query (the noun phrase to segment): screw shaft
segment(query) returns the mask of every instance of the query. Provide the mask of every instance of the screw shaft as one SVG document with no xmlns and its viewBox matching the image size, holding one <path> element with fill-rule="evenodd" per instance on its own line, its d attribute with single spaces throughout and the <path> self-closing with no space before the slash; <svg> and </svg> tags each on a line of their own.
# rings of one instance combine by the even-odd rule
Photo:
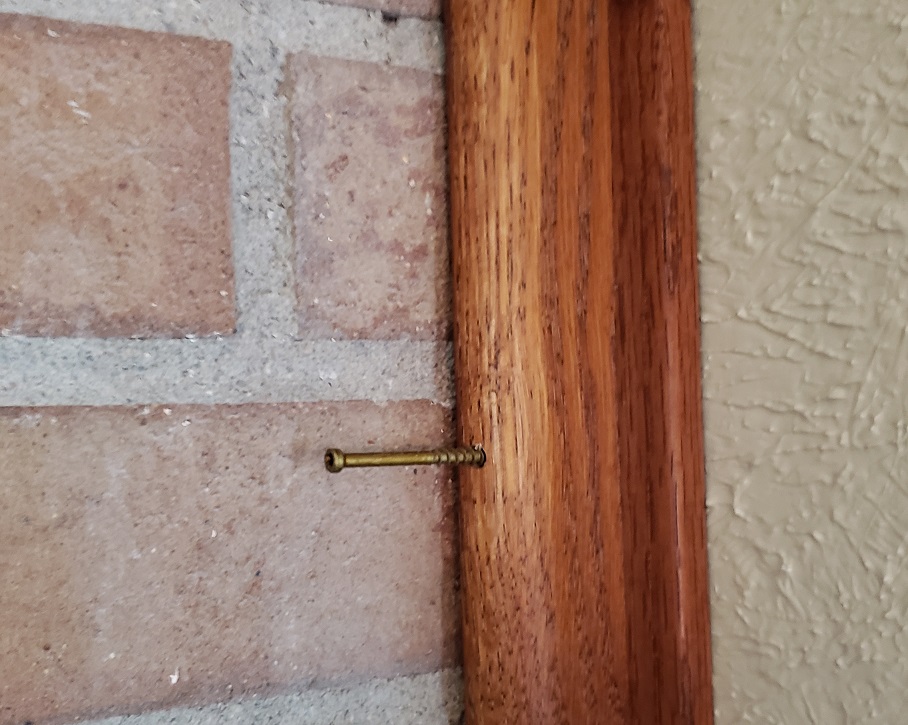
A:
<svg viewBox="0 0 908 725">
<path fill-rule="evenodd" d="M 483 466 L 486 460 L 485 452 L 479 445 L 472 448 L 450 448 L 421 451 L 360 453 L 346 453 L 338 449 L 328 449 L 325 453 L 324 461 L 328 471 L 335 473 L 347 468 L 381 466 L 435 465 L 442 464 Z"/>
</svg>

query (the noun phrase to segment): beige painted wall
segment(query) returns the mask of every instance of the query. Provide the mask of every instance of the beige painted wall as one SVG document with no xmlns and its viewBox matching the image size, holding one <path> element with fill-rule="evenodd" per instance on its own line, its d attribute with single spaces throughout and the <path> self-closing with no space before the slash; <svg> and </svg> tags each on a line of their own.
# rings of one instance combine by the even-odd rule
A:
<svg viewBox="0 0 908 725">
<path fill-rule="evenodd" d="M 695 5 L 708 495 L 717 723 L 902 723 L 908 720 L 908 427 L 905 420 L 908 379 L 908 0 L 770 0 L 698 0 Z"/>
</svg>

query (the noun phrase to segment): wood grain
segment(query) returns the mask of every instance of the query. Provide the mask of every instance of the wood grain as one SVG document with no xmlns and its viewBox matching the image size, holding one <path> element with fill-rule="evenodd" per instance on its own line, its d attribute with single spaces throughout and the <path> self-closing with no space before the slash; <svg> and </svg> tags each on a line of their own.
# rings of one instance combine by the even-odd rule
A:
<svg viewBox="0 0 908 725">
<path fill-rule="evenodd" d="M 558 2 L 449 0 L 446 9 L 458 430 L 464 443 L 483 442 L 490 459 L 485 468 L 461 473 L 462 571 L 467 723 L 551 723 L 712 723 L 712 707 L 703 477 L 689 1 L 685 0 L 562 0 Z"/>
</svg>

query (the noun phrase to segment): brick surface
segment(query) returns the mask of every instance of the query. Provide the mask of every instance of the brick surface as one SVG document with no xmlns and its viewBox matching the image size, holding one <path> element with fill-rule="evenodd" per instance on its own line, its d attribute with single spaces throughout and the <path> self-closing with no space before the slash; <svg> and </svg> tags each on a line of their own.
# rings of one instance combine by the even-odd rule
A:
<svg viewBox="0 0 908 725">
<path fill-rule="evenodd" d="M 322 456 L 325 446 L 426 446 L 447 440 L 451 431 L 447 410 L 423 401 L 381 405 L 366 403 L 124 408 L 0 409 L 0 724 L 59 720 L 106 711 L 133 711 L 145 707 L 221 700 L 250 691 L 267 691 L 433 670 L 457 662 L 456 544 L 449 471 L 443 468 L 350 470 L 334 475 L 324 472 Z"/>
<path fill-rule="evenodd" d="M 290 59 L 290 88 L 295 180 L 295 232 L 297 240 L 296 276 L 301 338 L 433 339 L 447 337 L 450 325 L 450 275 L 448 267 L 445 192 L 445 139 L 442 80 L 431 72 L 316 57 L 301 53 Z"/>
<path fill-rule="evenodd" d="M 332 4 L 352 6 L 376 10 L 380 10 L 393 17 L 400 16 L 411 16 L 427 18 L 435 18 L 441 14 L 442 0 L 330 0 Z M 392 17 L 388 20 L 393 22 Z"/>
<path fill-rule="evenodd" d="M 78 336 L 174 336 L 231 332 L 235 325 L 230 237 L 228 117 L 231 48 L 221 42 L 0 14 L 0 327 L 16 334 Z"/>
</svg>

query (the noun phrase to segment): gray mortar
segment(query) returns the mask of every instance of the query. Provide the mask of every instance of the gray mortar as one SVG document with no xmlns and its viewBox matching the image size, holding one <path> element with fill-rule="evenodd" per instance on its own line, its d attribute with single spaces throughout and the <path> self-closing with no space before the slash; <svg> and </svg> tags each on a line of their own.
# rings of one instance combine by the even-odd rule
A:
<svg viewBox="0 0 908 725">
<path fill-rule="evenodd" d="M 302 0 L 181 0 L 169 2 L 162 0 L 95 0 L 79 3 L 68 0 L 0 0 L 0 12 L 20 13 L 58 19 L 188 35 L 228 41 L 236 47 L 268 49 L 273 46 L 283 53 L 304 50 L 321 55 L 356 60 L 386 63 L 441 72 L 444 59 L 441 25 L 438 21 L 403 18 L 392 24 L 383 22 L 379 12 Z"/>
<path fill-rule="evenodd" d="M 387 680 L 374 680 L 362 685 L 339 689 L 311 690 L 303 694 L 264 698 L 250 698 L 240 701 L 195 708 L 182 708 L 139 715 L 109 718 L 92 722 L 85 725 L 336 725 L 344 724 L 405 725 L 455 725 L 460 722 L 463 708 L 460 671 L 447 670 L 438 673 Z"/>
<path fill-rule="evenodd" d="M 371 400 L 430 399 L 450 406 L 452 399 L 451 346 L 443 342 L 378 341 L 298 341 L 289 211 L 288 149 L 285 124 L 285 98 L 279 93 L 287 54 L 302 50 L 334 57 L 418 68 L 438 73 L 444 68 L 440 22 L 404 18 L 391 25 L 382 21 L 380 13 L 301 0 L 184 0 L 177 2 L 130 0 L 96 0 L 84 3 L 56 0 L 0 0 L 0 11 L 225 40 L 233 45 L 233 82 L 230 102 L 233 244 L 238 322 L 236 334 L 225 338 L 162 340 L 35 338 L 14 336 L 0 329 L 0 405 L 92 405 L 142 403 L 222 403 L 364 399 Z"/>
<path fill-rule="evenodd" d="M 388 401 L 427 398 L 449 406 L 453 398 L 450 346 L 444 343 L 396 341 L 304 341 L 235 339 L 161 340 L 157 341 L 6 338 L 0 341 L 0 406 L 109 405 L 176 403 L 306 402 L 356 400 Z"/>
</svg>

